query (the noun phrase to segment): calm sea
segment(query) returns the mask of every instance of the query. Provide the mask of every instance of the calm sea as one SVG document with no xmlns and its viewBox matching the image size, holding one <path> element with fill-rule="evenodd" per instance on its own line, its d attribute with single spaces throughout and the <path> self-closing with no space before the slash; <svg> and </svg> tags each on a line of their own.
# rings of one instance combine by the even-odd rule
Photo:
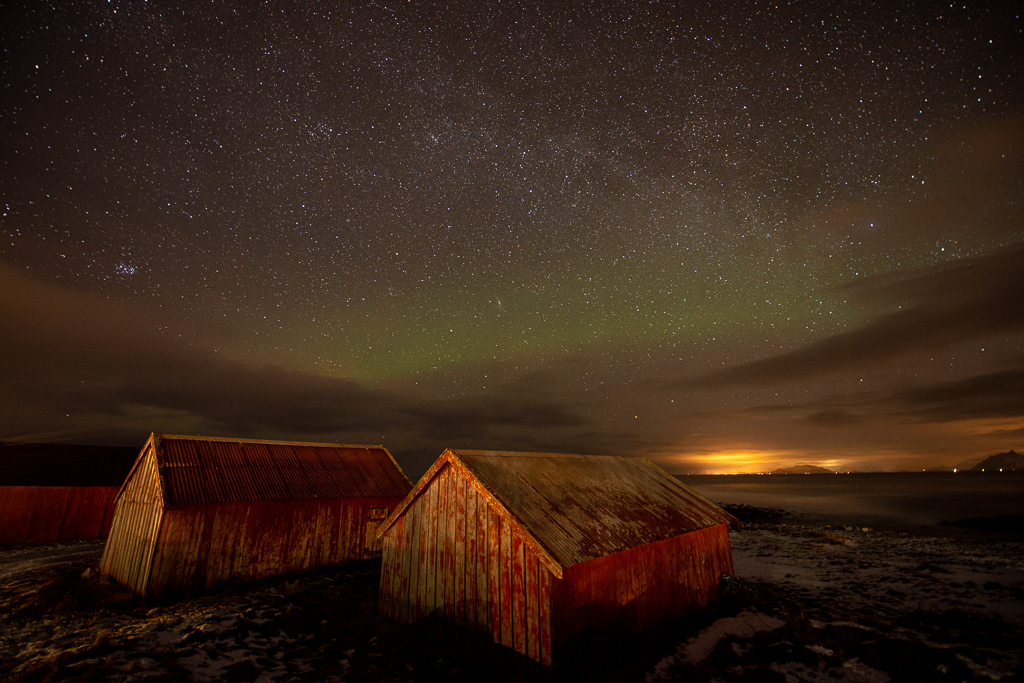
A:
<svg viewBox="0 0 1024 683">
<path fill-rule="evenodd" d="M 939 524 L 967 518 L 1024 513 L 1024 472 L 1000 473 L 922 472 L 918 473 L 871 473 L 791 475 L 678 475 L 679 479 L 715 502 L 723 504 L 741 503 L 764 508 L 780 508 L 793 514 L 785 522 L 790 524 L 865 526 L 875 529 L 944 535 L 962 535 L 970 532 Z"/>
</svg>

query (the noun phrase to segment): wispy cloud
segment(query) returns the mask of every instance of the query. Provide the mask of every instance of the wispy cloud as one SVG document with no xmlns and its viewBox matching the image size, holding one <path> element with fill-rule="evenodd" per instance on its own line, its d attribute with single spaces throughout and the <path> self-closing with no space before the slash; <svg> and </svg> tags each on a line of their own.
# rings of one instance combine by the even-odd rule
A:
<svg viewBox="0 0 1024 683">
<path fill-rule="evenodd" d="M 809 379 L 832 371 L 853 369 L 911 354 L 996 334 L 1017 333 L 1024 329 L 1024 246 L 1019 243 L 1014 248 L 897 277 L 870 278 L 848 287 L 850 294 L 884 305 L 889 311 L 855 330 L 835 335 L 784 354 L 738 365 L 680 382 L 679 386 L 690 388 L 775 384 Z"/>
<path fill-rule="evenodd" d="M 149 408 L 153 418 L 140 420 L 143 431 L 178 429 L 192 425 L 227 436 L 286 434 L 317 438 L 341 435 L 388 434 L 412 448 L 436 453 L 439 447 L 456 444 L 512 444 L 525 448 L 550 448 L 553 443 L 574 442 L 581 448 L 589 446 L 565 435 L 592 432 L 590 421 L 548 392 L 511 383 L 483 394 L 439 398 L 409 394 L 406 390 L 370 388 L 356 381 L 225 359 L 210 345 L 184 342 L 172 331 L 180 322 L 166 320 L 153 313 L 87 293 L 48 285 L 0 268 L 0 355 L 19 362 L 0 364 L 0 408 L 7 417 L 4 439 L 29 433 L 89 435 L 92 429 L 109 434 L 109 427 Z M 57 415 L 85 415 L 99 425 L 56 430 Z M 532 376 L 533 388 L 540 382 Z"/>
</svg>

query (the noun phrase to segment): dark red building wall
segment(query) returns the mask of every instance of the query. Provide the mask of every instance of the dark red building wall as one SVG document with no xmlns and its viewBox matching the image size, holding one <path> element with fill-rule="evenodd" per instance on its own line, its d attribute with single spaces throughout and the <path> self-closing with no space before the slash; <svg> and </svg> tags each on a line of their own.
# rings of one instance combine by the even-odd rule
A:
<svg viewBox="0 0 1024 683">
<path fill-rule="evenodd" d="M 558 580 L 542 561 L 531 538 L 502 517 L 470 481 L 470 475 L 449 464 L 445 465 L 385 533 L 379 609 L 382 615 L 403 624 L 416 624 L 454 643 L 483 654 L 495 643 L 543 664 L 551 664 L 562 646 L 579 642 L 595 631 L 637 633 L 706 605 L 716 595 L 722 575 L 733 571 L 727 525 L 718 525 L 568 567 Z"/>
<path fill-rule="evenodd" d="M 0 546 L 37 542 L 83 538 L 90 539 L 104 538 L 108 535 L 113 517 L 114 501 L 120 487 L 59 487 L 37 486 L 0 486 Z"/>
<path fill-rule="evenodd" d="M 556 648 L 563 644 L 580 641 L 587 633 L 611 628 L 626 633 L 638 633 L 662 623 L 680 618 L 689 611 L 703 607 L 717 594 L 722 574 L 734 572 L 727 525 L 722 524 L 638 547 L 571 566 L 564 570 L 563 579 L 554 581 L 551 590 L 554 642 Z"/>
<path fill-rule="evenodd" d="M 552 663 L 549 598 L 552 575 L 542 563 L 531 540 L 516 526 L 503 519 L 469 481 L 468 474 L 449 464 L 442 468 L 426 488 L 385 533 L 379 608 L 381 615 L 404 624 L 416 624 L 478 654 L 488 653 L 496 644 L 544 664 Z"/>
<path fill-rule="evenodd" d="M 375 510 L 392 510 L 401 501 L 400 497 L 324 500 L 274 501 L 222 503 L 164 509 L 153 553 L 145 595 L 156 595 L 199 591 L 219 584 L 246 581 L 380 557 L 381 551 L 374 532 L 385 516 Z"/>
</svg>

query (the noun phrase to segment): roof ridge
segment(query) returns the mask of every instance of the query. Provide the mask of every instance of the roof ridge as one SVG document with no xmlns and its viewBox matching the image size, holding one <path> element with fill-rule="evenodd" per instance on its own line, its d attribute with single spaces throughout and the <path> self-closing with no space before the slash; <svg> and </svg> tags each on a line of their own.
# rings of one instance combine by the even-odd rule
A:
<svg viewBox="0 0 1024 683">
<path fill-rule="evenodd" d="M 348 448 L 367 449 L 382 449 L 387 450 L 383 444 L 349 444 L 325 442 L 312 442 L 281 440 L 258 439 L 234 437 L 223 437 L 196 435 L 164 434 L 158 434 L 161 439 L 197 441 L 208 441 L 234 443 L 251 443 L 271 445 L 303 446 L 308 447 Z"/>
<path fill-rule="evenodd" d="M 468 476 L 473 487 L 482 494 L 503 518 L 521 530 L 540 554 L 550 559 L 552 567 L 566 568 L 580 562 L 697 530 L 731 522 L 735 519 L 647 458 L 445 449 L 405 498 L 376 530 L 379 539 L 428 487 L 442 467 L 450 466 Z"/>
<path fill-rule="evenodd" d="M 605 455 L 591 454 L 581 454 L 549 452 L 503 451 L 463 449 L 448 449 L 453 453 L 461 455 L 464 454 L 485 457 L 518 457 L 541 458 L 546 457 L 564 459 L 611 459 L 630 460 L 645 459 L 638 456 Z"/>
</svg>

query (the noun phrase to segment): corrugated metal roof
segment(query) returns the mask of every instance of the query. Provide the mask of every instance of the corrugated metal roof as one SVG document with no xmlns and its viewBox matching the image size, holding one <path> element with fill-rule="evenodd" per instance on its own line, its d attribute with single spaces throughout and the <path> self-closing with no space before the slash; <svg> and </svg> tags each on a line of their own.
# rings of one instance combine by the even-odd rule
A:
<svg viewBox="0 0 1024 683">
<path fill-rule="evenodd" d="M 30 443 L 2 443 L 0 447 L 0 486 L 91 487 L 121 487 L 139 453 L 139 448 L 60 444 Z"/>
<path fill-rule="evenodd" d="M 490 451 L 447 450 L 423 478 L 428 480 L 438 469 L 441 459 L 462 467 L 563 567 L 569 566 L 699 529 L 737 521 L 732 516 L 646 459 L 624 457 Z M 422 480 L 387 522 L 393 522 L 426 482 Z"/>
<path fill-rule="evenodd" d="M 384 446 L 329 444 L 233 439 L 154 434 L 153 440 L 157 445 L 157 462 L 163 482 L 166 506 L 179 506 L 224 502 L 325 499 L 404 496 L 411 488 L 410 482 Z"/>
</svg>

